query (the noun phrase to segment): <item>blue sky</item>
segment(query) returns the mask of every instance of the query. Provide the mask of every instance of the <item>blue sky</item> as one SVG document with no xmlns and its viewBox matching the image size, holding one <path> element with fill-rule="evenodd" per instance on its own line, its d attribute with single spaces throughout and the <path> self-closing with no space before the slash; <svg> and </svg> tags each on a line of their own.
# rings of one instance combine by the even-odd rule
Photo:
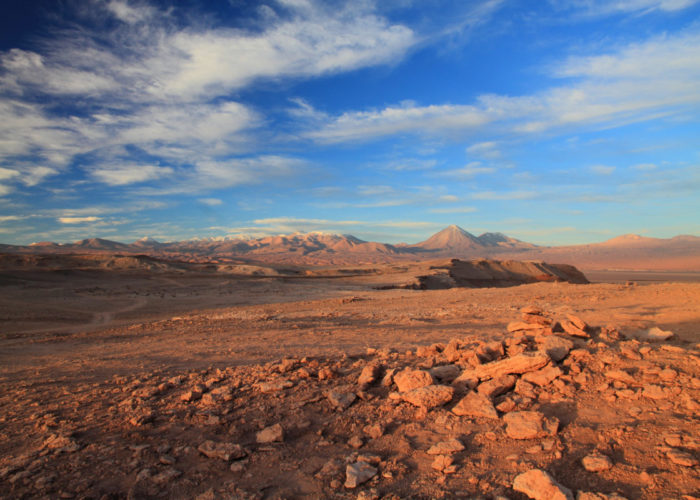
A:
<svg viewBox="0 0 700 500">
<path fill-rule="evenodd" d="M 315 231 L 349 233 L 368 240 L 415 243 L 451 223 L 475 233 L 497 231 L 538 244 L 591 243 L 629 232 L 658 237 L 700 233 L 700 0 L 396 1 L 334 1 L 292 0 L 164 3 L 126 0 L 59 2 L 46 0 L 9 3 L 0 22 L 0 242 L 24 244 L 44 240 L 65 242 L 93 236 L 129 242 L 147 235 L 160 240 Z"/>
</svg>

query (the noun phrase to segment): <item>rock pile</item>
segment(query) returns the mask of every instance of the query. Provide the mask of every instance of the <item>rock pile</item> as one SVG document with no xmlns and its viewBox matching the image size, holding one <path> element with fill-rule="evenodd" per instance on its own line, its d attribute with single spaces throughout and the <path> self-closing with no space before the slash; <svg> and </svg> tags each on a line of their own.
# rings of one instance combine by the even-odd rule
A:
<svg viewBox="0 0 700 500">
<path fill-rule="evenodd" d="M 697 348 L 627 339 L 614 328 L 592 328 L 573 314 L 557 320 L 538 307 L 525 307 L 519 321 L 508 323 L 503 339 L 487 341 L 466 337 L 403 352 L 371 349 L 362 354 L 320 359 L 287 359 L 265 365 L 219 368 L 178 374 L 153 372 L 77 388 L 73 393 L 49 392 L 56 387 L 3 387 L 3 455 L 0 459 L 0 489 L 4 498 L 186 498 L 450 498 L 454 497 L 560 499 L 603 499 L 676 497 L 691 498 L 699 491 L 697 427 L 700 390 L 700 355 Z"/>
</svg>

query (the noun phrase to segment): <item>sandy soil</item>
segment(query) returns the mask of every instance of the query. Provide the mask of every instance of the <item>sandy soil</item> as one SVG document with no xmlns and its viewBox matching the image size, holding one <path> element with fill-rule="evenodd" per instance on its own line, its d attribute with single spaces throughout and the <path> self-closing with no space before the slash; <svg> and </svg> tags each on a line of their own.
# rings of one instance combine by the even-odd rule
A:
<svg viewBox="0 0 700 500">
<path fill-rule="evenodd" d="M 512 488 L 517 475 L 531 469 L 543 469 L 568 489 L 621 495 L 627 498 L 694 498 L 700 496 L 697 433 L 700 385 L 700 283 L 589 284 L 541 283 L 507 288 L 430 290 L 374 290 L 378 280 L 359 277 L 337 279 L 263 278 L 239 279 L 224 276 L 109 273 L 24 273 L 3 274 L 0 289 L 0 498 L 286 498 L 435 498 L 439 497 L 528 498 Z M 433 386 L 455 390 L 447 402 L 430 408 L 408 401 L 388 374 L 408 368 L 426 370 L 449 365 L 464 373 L 486 363 L 512 359 L 519 350 L 536 353 L 547 335 L 572 341 L 573 353 L 547 365 L 562 371 L 554 380 L 528 391 L 517 385 L 489 398 L 498 409 L 497 419 L 454 413 L 453 408 L 470 389 L 433 376 Z M 558 322 L 573 313 L 587 323 L 589 338 L 573 338 L 561 331 L 522 338 L 506 329 L 531 304 Z M 558 430 L 523 439 L 510 437 L 505 415 L 532 410 L 558 420 Z M 662 343 L 633 340 L 636 333 L 656 326 L 676 334 Z M 586 471 L 581 459 L 594 452 L 608 456 L 612 467 L 596 472 Z M 345 486 L 349 466 L 375 473 L 356 487 Z M 465 449 L 429 455 L 431 445 L 456 438 Z M 376 381 L 360 386 L 357 379 L 366 366 L 376 366 Z M 267 432 L 276 439 L 260 442 L 256 433 L 277 423 L 283 428 Z M 452 339 L 459 356 L 450 358 L 444 351 Z M 504 351 L 496 354 L 483 346 L 495 341 Z M 346 409 L 336 400 L 350 394 L 353 400 Z M 623 369 L 630 380 L 609 374 Z M 472 393 L 490 381 L 485 377 Z"/>
</svg>

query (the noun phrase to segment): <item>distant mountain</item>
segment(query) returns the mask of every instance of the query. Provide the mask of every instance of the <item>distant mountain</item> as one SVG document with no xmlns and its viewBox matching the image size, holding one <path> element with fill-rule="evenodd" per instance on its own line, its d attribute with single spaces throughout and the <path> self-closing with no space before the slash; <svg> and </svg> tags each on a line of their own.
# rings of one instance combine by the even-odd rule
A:
<svg viewBox="0 0 700 500">
<path fill-rule="evenodd" d="M 483 246 L 477 237 L 468 232 L 456 225 L 451 225 L 432 236 L 426 240 L 415 245 L 413 247 L 425 250 L 450 251 L 470 251 L 475 249 L 479 249 Z"/>
<path fill-rule="evenodd" d="M 536 248 L 536 245 L 520 241 L 500 233 L 487 232 L 477 237 L 456 225 L 451 225 L 422 242 L 409 247 L 429 252 L 433 255 L 438 255 L 448 257 L 471 257 L 493 255 L 504 251 L 518 251 Z"/>
<path fill-rule="evenodd" d="M 507 236 L 499 232 L 494 233 L 488 232 L 480 235 L 477 239 L 482 246 L 489 247 L 497 247 L 505 249 L 529 249 L 538 247 L 536 245 L 512 238 Z"/>
<path fill-rule="evenodd" d="M 160 242 L 152 238 L 148 237 L 144 237 L 140 239 L 135 241 L 131 244 L 131 246 L 135 246 L 148 248 L 157 247 L 163 244 L 160 243 Z"/>
<path fill-rule="evenodd" d="M 501 233 L 487 232 L 477 237 L 454 224 L 440 231 L 424 241 L 412 245 L 402 244 L 396 245 L 365 241 L 350 235 L 331 234 L 318 232 L 260 237 L 211 238 L 162 243 L 150 238 L 143 238 L 129 244 L 98 238 L 87 239 L 67 244 L 43 242 L 26 246 L 0 245 L 0 252 L 36 254 L 68 253 L 81 254 L 105 253 L 120 254 L 146 254 L 152 257 L 189 262 L 210 262 L 228 264 L 293 264 L 323 266 L 344 266 L 425 260 L 437 258 L 457 258 L 461 259 L 488 258 L 541 261 L 574 265 L 581 269 L 700 270 L 700 236 L 683 235 L 668 239 L 650 238 L 637 235 L 624 235 L 599 243 L 553 247 L 542 247 L 515 239 Z"/>
<path fill-rule="evenodd" d="M 129 245 L 109 240 L 98 238 L 91 238 L 78 241 L 71 245 L 77 249 L 101 250 L 114 251 L 124 251 L 129 250 Z M 70 245 L 62 245 L 62 247 L 67 247 Z"/>
</svg>

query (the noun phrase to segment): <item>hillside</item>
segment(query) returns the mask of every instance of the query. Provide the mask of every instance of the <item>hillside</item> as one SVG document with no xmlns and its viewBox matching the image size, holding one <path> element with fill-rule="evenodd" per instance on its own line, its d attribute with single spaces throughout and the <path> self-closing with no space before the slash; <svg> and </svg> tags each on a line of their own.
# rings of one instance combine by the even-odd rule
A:
<svg viewBox="0 0 700 500">
<path fill-rule="evenodd" d="M 453 224 L 420 243 L 395 245 L 378 242 L 365 241 L 350 235 L 319 233 L 298 233 L 257 238 L 223 238 L 160 242 L 146 237 L 129 244 L 98 238 L 85 239 L 74 243 L 59 244 L 44 242 L 26 246 L 0 245 L 0 251 L 10 253 L 34 254 L 41 253 L 107 253 L 146 254 L 152 257 L 198 263 L 210 262 L 219 264 L 242 263 L 285 264 L 309 266 L 352 266 L 429 260 L 439 258 L 456 258 L 460 259 L 493 258 L 511 260 L 528 260 L 570 264 L 585 270 L 617 269 L 624 270 L 681 271 L 700 271 L 700 237 L 687 235 L 666 239 L 644 237 L 637 235 L 623 235 L 600 243 L 545 247 L 518 240 L 501 233 L 489 232 L 476 236 Z"/>
</svg>

